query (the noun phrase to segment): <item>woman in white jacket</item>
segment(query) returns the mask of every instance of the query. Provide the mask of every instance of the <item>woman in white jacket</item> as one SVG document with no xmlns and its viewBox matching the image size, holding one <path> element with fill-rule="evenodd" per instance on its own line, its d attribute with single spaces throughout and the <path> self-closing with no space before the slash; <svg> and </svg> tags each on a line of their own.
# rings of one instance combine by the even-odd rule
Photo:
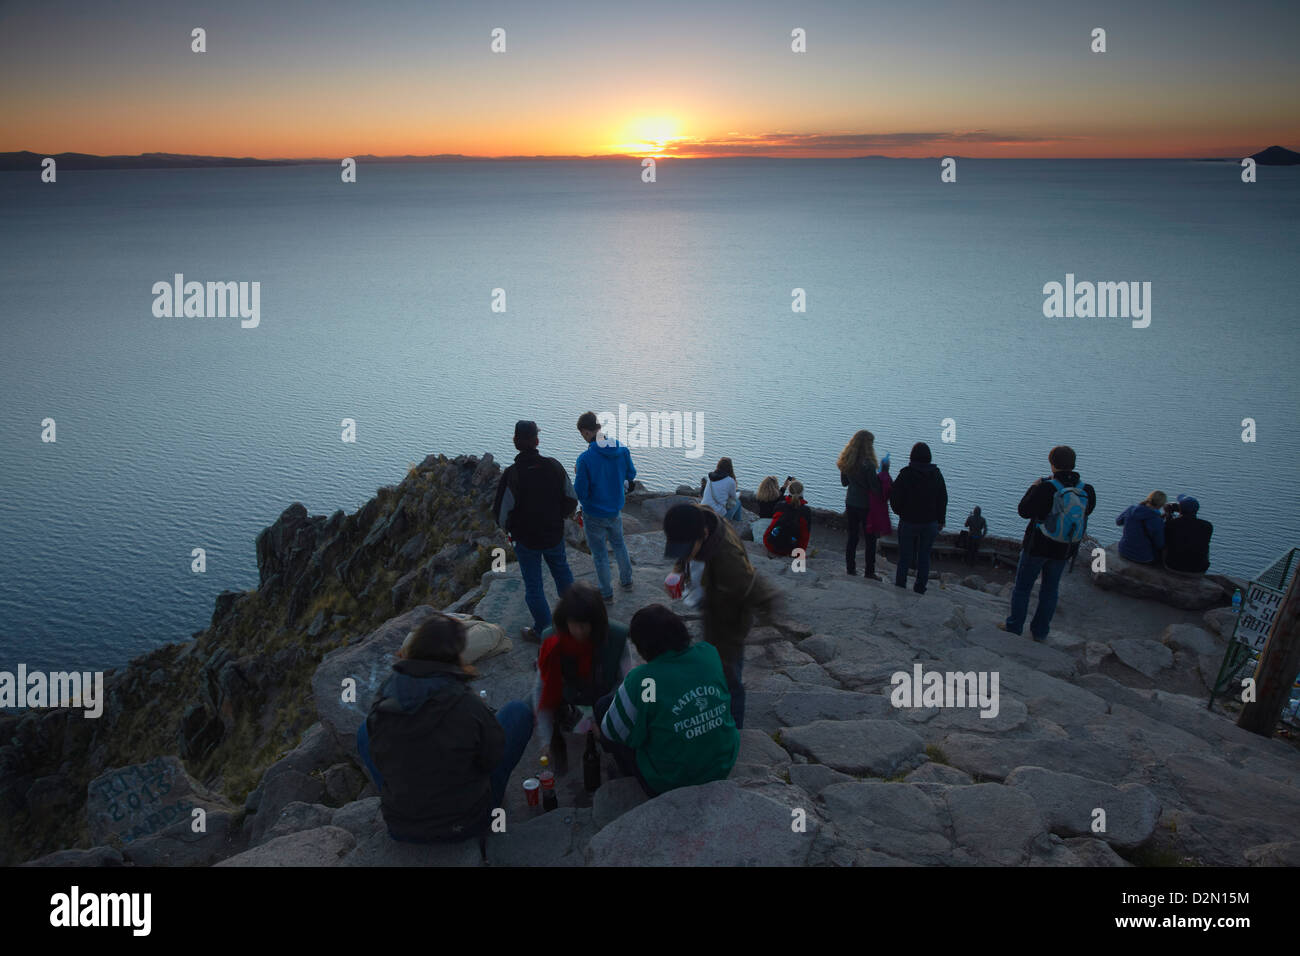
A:
<svg viewBox="0 0 1300 956">
<path fill-rule="evenodd" d="M 731 459 L 725 457 L 720 459 L 716 469 L 707 476 L 702 495 L 702 502 L 720 516 L 732 520 L 739 520 L 742 515 L 742 509 L 738 495 L 738 486 Z"/>
</svg>

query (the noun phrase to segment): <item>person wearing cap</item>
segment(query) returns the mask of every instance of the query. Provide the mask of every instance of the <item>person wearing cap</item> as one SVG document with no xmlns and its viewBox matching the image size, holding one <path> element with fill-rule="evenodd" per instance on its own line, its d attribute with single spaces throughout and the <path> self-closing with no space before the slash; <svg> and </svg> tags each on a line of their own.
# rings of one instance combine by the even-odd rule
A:
<svg viewBox="0 0 1300 956">
<path fill-rule="evenodd" d="M 502 805 L 507 782 L 531 737 L 534 725 L 533 710 L 521 700 L 508 703 L 495 715 L 468 685 L 478 674 L 461 660 L 467 641 L 464 625 L 455 618 L 437 611 L 406 636 L 387 680 L 381 687 L 356 736 L 358 753 L 379 791 L 384 820 L 393 839 L 409 842 L 426 843 L 458 841 L 488 832 L 492 810 Z"/>
<path fill-rule="evenodd" d="M 742 680 L 745 639 L 753 624 L 755 608 L 772 601 L 772 592 L 753 567 L 742 542 L 728 521 L 703 504 L 681 504 L 667 510 L 663 526 L 667 542 L 663 556 L 676 561 L 674 570 L 688 576 L 693 562 L 705 565 L 701 580 L 704 639 L 718 650 L 726 676 L 733 718 L 737 728 L 743 728 L 745 695 Z"/>
<path fill-rule="evenodd" d="M 1213 530 L 1212 523 L 1198 517 L 1199 501 L 1191 496 L 1179 494 L 1175 504 L 1166 507 L 1164 532 L 1165 542 L 1164 560 L 1167 569 L 1190 574 L 1204 574 L 1210 566 L 1209 545 Z"/>
<path fill-rule="evenodd" d="M 583 526 L 592 555 L 600 592 L 606 604 L 614 602 L 608 548 L 612 548 L 619 568 L 620 585 L 625 591 L 632 588 L 632 566 L 624 539 L 622 513 L 626 492 L 632 489 L 636 473 L 628 448 L 602 434 L 597 416 L 589 410 L 578 419 L 577 428 L 589 447 L 577 459 L 574 487 L 583 512 Z"/>
<path fill-rule="evenodd" d="M 917 560 L 917 573 L 913 591 L 924 595 L 928 579 L 931 548 L 946 522 L 947 496 L 946 486 L 941 472 L 932 462 L 931 450 L 925 442 L 918 442 L 912 448 L 908 465 L 903 468 L 891 488 L 889 497 L 890 505 L 899 518 L 897 530 L 898 560 L 895 575 L 895 585 L 905 589 L 909 565 L 915 551 Z"/>
<path fill-rule="evenodd" d="M 534 626 L 523 630 L 523 641 L 540 644 L 539 634 L 551 625 L 551 613 L 543 588 L 542 561 L 548 566 L 558 595 L 563 595 L 575 580 L 568 565 L 564 537 L 564 521 L 577 508 L 577 497 L 566 470 L 557 459 L 542 457 L 538 451 L 539 429 L 535 422 L 522 420 L 515 425 L 514 443 L 518 453 L 499 481 L 493 511 L 499 524 L 511 537 L 525 584 L 525 601 L 534 619 Z"/>
</svg>

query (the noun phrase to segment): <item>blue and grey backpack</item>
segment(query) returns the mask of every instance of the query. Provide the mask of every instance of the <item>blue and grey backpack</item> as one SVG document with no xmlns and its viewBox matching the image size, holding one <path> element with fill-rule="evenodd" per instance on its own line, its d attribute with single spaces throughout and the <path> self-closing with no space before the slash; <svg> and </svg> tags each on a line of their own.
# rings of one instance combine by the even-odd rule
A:
<svg viewBox="0 0 1300 956">
<path fill-rule="evenodd" d="M 1082 485 L 1068 486 L 1054 478 L 1049 480 L 1055 489 L 1051 512 L 1037 525 L 1039 530 L 1046 538 L 1060 543 L 1071 544 L 1082 540 L 1086 527 L 1088 496 Z"/>
</svg>

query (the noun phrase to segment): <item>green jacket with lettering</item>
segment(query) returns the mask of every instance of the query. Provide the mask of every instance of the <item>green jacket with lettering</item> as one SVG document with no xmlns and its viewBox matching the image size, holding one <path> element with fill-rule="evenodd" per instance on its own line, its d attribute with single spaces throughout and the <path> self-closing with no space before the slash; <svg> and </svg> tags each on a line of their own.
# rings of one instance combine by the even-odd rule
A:
<svg viewBox="0 0 1300 956">
<path fill-rule="evenodd" d="M 656 793 L 727 778 L 737 758 L 740 736 L 732 718 L 726 680 L 717 650 L 709 643 L 697 643 L 681 651 L 668 651 L 630 672 L 620 686 L 601 724 L 601 734 L 634 749 L 641 774 Z"/>
</svg>

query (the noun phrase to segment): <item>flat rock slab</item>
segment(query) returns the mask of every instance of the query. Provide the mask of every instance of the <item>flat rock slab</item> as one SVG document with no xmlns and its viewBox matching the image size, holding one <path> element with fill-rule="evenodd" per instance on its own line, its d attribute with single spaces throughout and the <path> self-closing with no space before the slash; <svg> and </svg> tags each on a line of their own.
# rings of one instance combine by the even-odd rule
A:
<svg viewBox="0 0 1300 956">
<path fill-rule="evenodd" d="M 1032 845 L 1041 836 L 1045 836 L 1045 827 L 1034 801 L 1025 792 L 995 783 L 950 788 L 945 795 L 956 843 L 974 858 L 973 862 L 983 865 L 1022 865 L 1029 861 Z"/>
<path fill-rule="evenodd" d="M 1050 831 L 1064 837 L 1094 837 L 1120 849 L 1135 849 L 1147 841 L 1153 834 L 1162 809 L 1160 800 L 1144 785 L 1130 783 L 1117 786 L 1073 774 L 1026 766 L 1015 769 L 1004 781 L 1008 786 L 1024 791 L 1032 798 Z M 1103 821 L 1105 830 L 1093 829 Z"/>
<path fill-rule="evenodd" d="M 106 844 L 115 836 L 125 845 L 182 821 L 188 824 L 193 820 L 193 809 L 202 808 L 209 813 L 235 810 L 226 801 L 202 787 L 189 776 L 178 757 L 162 756 L 146 762 L 106 771 L 88 784 L 86 814 L 92 845 Z"/>
<path fill-rule="evenodd" d="M 966 640 L 1055 677 L 1066 678 L 1074 676 L 1077 668 L 1073 657 L 1054 648 L 1034 641 L 1029 637 L 1007 633 L 990 624 L 983 624 L 970 629 L 965 636 Z"/>
<path fill-rule="evenodd" d="M 1133 639 L 1117 639 L 1110 643 L 1111 648 L 1122 663 L 1153 680 L 1160 672 L 1173 665 L 1173 654 L 1169 647 L 1153 640 Z"/>
<path fill-rule="evenodd" d="M 445 844 L 417 844 L 394 841 L 383 827 L 355 841 L 355 845 L 341 860 L 339 865 L 350 867 L 467 867 L 484 865 L 482 859 L 477 839 Z"/>
<path fill-rule="evenodd" d="M 846 846 L 859 864 L 871 865 L 892 860 L 927 865 L 951 864 L 952 844 L 946 833 L 939 805 L 919 787 L 907 784 L 867 781 L 835 784 L 824 789 L 820 796 L 837 841 Z M 884 861 L 874 859 L 874 855 L 884 855 Z"/>
<path fill-rule="evenodd" d="M 821 764 L 851 775 L 891 776 L 905 765 L 917 760 L 924 748 L 924 741 L 916 732 L 892 720 L 859 720 L 843 721 L 819 720 L 810 724 L 790 728 L 782 732 L 781 744 L 792 753 L 799 753 Z"/>
<path fill-rule="evenodd" d="M 507 821 L 505 832 L 490 834 L 488 841 L 488 861 L 495 866 L 583 866 L 585 861 L 583 851 L 594 830 L 591 809 L 560 808 L 519 822 Z"/>
<path fill-rule="evenodd" d="M 217 863 L 217 867 L 330 867 L 340 865 L 342 860 L 356 845 L 356 838 L 348 831 L 332 826 L 325 826 L 284 836 Z"/>
<path fill-rule="evenodd" d="M 1134 597 L 1157 601 L 1175 607 L 1191 610 L 1205 610 L 1225 604 L 1230 598 L 1219 583 L 1209 577 L 1176 574 L 1155 566 L 1132 563 L 1119 556 L 1117 545 L 1113 544 L 1105 549 L 1106 572 L 1091 572 L 1092 583 L 1103 590 L 1111 590 Z"/>
<path fill-rule="evenodd" d="M 229 811 L 219 810 L 206 813 L 204 832 L 195 832 L 190 818 L 180 820 L 157 832 L 129 843 L 122 852 L 123 860 L 137 866 L 207 866 L 229 855 L 234 848 L 231 844 L 234 830 L 234 814 Z"/>
<path fill-rule="evenodd" d="M 807 860 L 820 825 L 811 811 L 806 816 L 806 833 L 794 832 L 795 816 L 789 807 L 728 781 L 717 781 L 670 791 L 632 809 L 596 833 L 585 850 L 588 865 L 627 866 L 799 866 Z"/>
</svg>

